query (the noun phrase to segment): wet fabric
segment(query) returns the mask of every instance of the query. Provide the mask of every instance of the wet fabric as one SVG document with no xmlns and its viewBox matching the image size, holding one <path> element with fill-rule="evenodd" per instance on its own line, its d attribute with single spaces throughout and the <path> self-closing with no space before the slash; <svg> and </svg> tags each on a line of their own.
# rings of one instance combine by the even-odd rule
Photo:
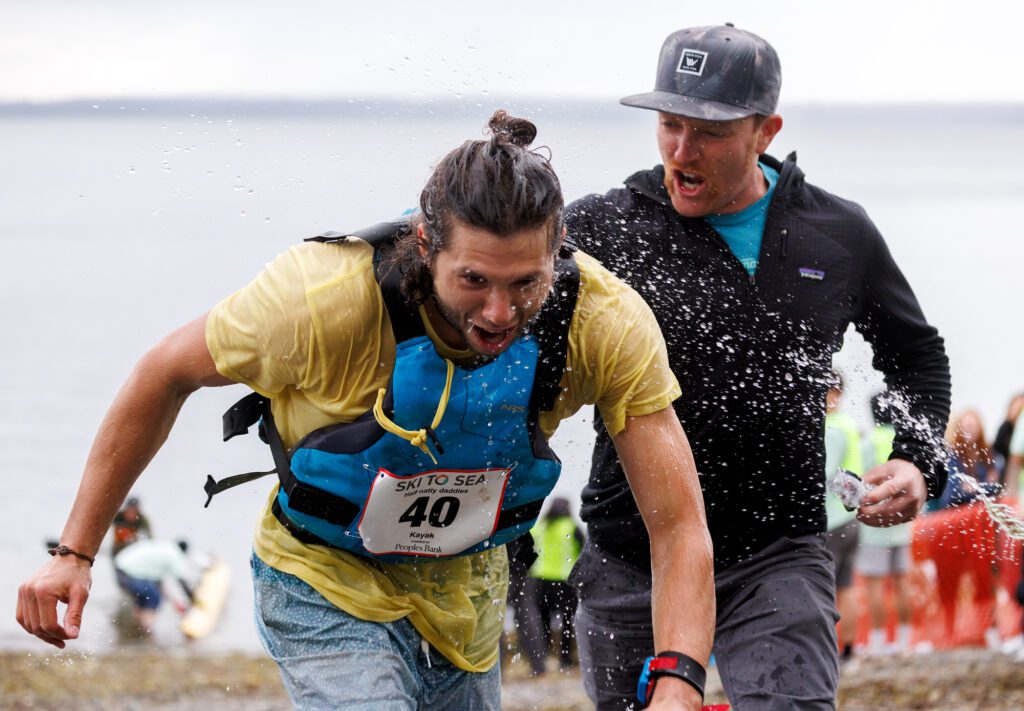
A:
<svg viewBox="0 0 1024 711">
<path fill-rule="evenodd" d="M 911 417 L 897 416 L 893 456 L 914 462 L 923 471 L 931 498 L 940 495 L 945 482 L 943 436 L 950 403 L 949 367 L 942 339 L 927 320 L 879 232 L 860 206 L 806 183 L 792 156 L 783 163 L 764 155 L 761 159 L 781 172 L 769 209 L 756 277 L 752 280 L 717 233 L 702 219 L 684 218 L 674 210 L 663 183 L 663 166 L 629 176 L 624 187 L 578 200 L 567 208 L 566 227 L 576 242 L 645 295 L 663 329 L 671 361 L 684 395 L 674 404 L 692 447 L 700 478 L 718 572 L 739 562 L 781 538 L 824 532 L 824 404 L 833 352 L 839 351 L 847 326 L 853 323 L 874 349 L 874 365 L 884 373 L 890 390 L 905 396 Z M 598 426 L 594 463 L 580 509 L 590 537 L 606 550 L 643 568 L 650 567 L 649 539 L 611 442 Z"/>
<path fill-rule="evenodd" d="M 833 711 L 839 678 L 837 657 L 827 651 L 837 649 L 835 595 L 832 565 L 821 536 L 813 535 L 792 539 L 784 538 L 744 562 L 716 575 L 717 629 L 713 651 L 726 695 L 734 708 L 746 711 Z M 650 616 L 650 575 L 587 544 L 569 581 L 579 590 L 576 630 L 585 689 L 599 711 L 637 709 L 636 686 L 645 657 L 654 653 L 653 628 Z"/>
<path fill-rule="evenodd" d="M 342 612 L 302 580 L 269 567 L 253 555 L 252 562 L 256 628 L 267 653 L 278 663 L 286 690 L 296 708 L 306 711 L 356 708 L 380 711 L 446 711 L 450 709 L 479 709 L 493 711 L 500 709 L 500 666 L 496 666 L 481 675 L 457 669 L 441 655 L 429 648 L 407 619 L 388 623 L 367 622 Z"/>
<path fill-rule="evenodd" d="M 271 399 L 274 417 L 286 448 L 292 446 L 310 431 L 332 424 L 352 421 L 374 406 L 378 389 L 387 385 L 395 360 L 394 336 L 373 270 L 373 247 L 357 239 L 333 244 L 308 243 L 294 247 L 271 263 L 253 282 L 213 308 L 207 320 L 207 344 L 220 373 Z M 253 542 L 256 553 L 267 565 L 301 578 L 341 609 L 365 621 L 390 622 L 406 617 L 423 637 L 462 670 L 487 672 L 497 661 L 508 577 L 505 547 L 456 559 L 389 564 L 375 563 L 357 555 L 299 542 L 273 517 L 269 498 Z M 678 385 L 667 364 L 666 349 L 655 319 L 642 299 L 587 255 L 575 253 L 580 270 L 580 290 L 570 328 L 564 389 L 553 411 L 540 413 L 540 428 L 549 437 L 561 421 L 588 403 L 596 403 L 612 432 L 622 431 L 627 417 L 650 414 L 666 408 L 679 394 Z M 423 316 L 425 329 L 440 354 L 458 364 L 471 354 L 446 347 Z"/>
</svg>

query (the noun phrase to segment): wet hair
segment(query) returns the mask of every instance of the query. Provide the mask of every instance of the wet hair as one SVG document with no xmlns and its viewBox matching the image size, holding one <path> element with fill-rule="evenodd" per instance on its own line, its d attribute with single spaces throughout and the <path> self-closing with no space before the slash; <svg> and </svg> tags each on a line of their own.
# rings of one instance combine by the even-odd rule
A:
<svg viewBox="0 0 1024 711">
<path fill-rule="evenodd" d="M 434 169 L 420 195 L 420 211 L 410 218 L 410 229 L 386 258 L 402 272 L 402 292 L 408 301 L 420 301 L 433 294 L 433 283 L 429 268 L 431 259 L 447 245 L 453 226 L 458 223 L 504 237 L 526 230 L 547 227 L 549 251 L 553 255 L 559 244 L 562 232 L 564 202 L 559 181 L 547 157 L 535 151 L 528 150 L 537 133 L 536 126 L 528 120 L 511 116 L 501 109 L 493 114 L 488 124 L 489 139 L 467 141 L 447 154 Z M 422 220 L 429 254 L 425 260 L 419 250 L 420 243 L 415 227 Z"/>
</svg>

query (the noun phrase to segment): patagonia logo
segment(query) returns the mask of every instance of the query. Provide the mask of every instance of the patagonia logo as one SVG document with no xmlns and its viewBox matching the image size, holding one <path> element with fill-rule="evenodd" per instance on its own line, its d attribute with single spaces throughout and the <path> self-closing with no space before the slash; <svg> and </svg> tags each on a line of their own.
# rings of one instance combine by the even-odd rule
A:
<svg viewBox="0 0 1024 711">
<path fill-rule="evenodd" d="M 525 412 L 527 407 L 521 406 L 505 404 L 502 404 L 500 408 L 502 410 L 516 413 Z"/>
<path fill-rule="evenodd" d="M 819 281 L 825 279 L 825 272 L 821 270 L 804 267 L 798 268 L 800 277 Z"/>
<path fill-rule="evenodd" d="M 680 73 L 685 73 L 700 76 L 704 69 L 708 53 L 703 51 L 691 49 L 684 49 L 678 66 L 676 71 Z"/>
</svg>

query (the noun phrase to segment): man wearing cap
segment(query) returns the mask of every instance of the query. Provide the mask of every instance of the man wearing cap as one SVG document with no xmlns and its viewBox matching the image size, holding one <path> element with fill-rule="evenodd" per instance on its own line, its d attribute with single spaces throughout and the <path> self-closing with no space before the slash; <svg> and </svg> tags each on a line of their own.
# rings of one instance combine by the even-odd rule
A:
<svg viewBox="0 0 1024 711">
<path fill-rule="evenodd" d="M 927 321 L 877 229 L 859 206 L 806 183 L 793 155 L 781 162 L 764 153 L 784 123 L 776 111 L 782 71 L 775 50 L 757 35 L 727 25 L 684 29 L 669 36 L 661 51 L 655 91 L 624 98 L 622 104 L 658 111 L 656 133 L 663 164 L 628 177 L 623 187 L 576 201 L 568 210 L 568 234 L 646 297 L 667 337 L 670 363 L 684 391 L 674 405 L 692 441 L 715 552 L 717 618 L 714 652 L 726 694 L 738 709 L 833 709 L 838 681 L 835 593 L 831 562 L 824 548 L 824 409 L 830 363 L 850 322 L 874 346 L 874 363 L 905 407 L 898 417 L 891 459 L 864 474 L 874 489 L 863 498 L 858 517 L 870 525 L 889 526 L 914 518 L 927 498 L 939 496 L 946 479 L 940 445 L 949 407 L 950 377 L 942 339 Z M 657 676 L 650 626 L 650 543 L 607 433 L 599 423 L 594 462 L 580 513 L 588 525 L 588 541 L 571 578 L 580 595 L 577 628 L 585 685 L 600 710 L 633 706 L 639 673 Z"/>
</svg>

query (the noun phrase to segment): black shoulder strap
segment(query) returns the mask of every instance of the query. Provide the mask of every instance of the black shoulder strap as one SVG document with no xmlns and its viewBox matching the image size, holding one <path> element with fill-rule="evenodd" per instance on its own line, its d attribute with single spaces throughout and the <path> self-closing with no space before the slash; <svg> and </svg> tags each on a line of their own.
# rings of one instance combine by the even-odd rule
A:
<svg viewBox="0 0 1024 711">
<path fill-rule="evenodd" d="M 261 418 L 269 416 L 270 410 L 270 403 L 268 399 L 256 392 L 252 392 L 238 401 L 222 415 L 223 438 L 225 442 L 236 436 L 247 433 L 250 427 L 260 422 Z M 208 508 L 214 495 L 234 487 L 277 472 L 277 468 L 271 470 L 245 473 L 223 478 L 219 481 L 208 475 L 204 488 L 207 498 L 204 508 Z M 276 466 L 280 466 L 278 454 L 268 438 L 268 433 L 265 424 L 260 424 L 260 435 L 271 447 Z M 278 443 L 281 443 L 275 427 L 273 433 Z"/>
<path fill-rule="evenodd" d="M 418 312 L 407 305 L 400 289 L 402 274 L 397 265 L 390 264 L 383 258 L 389 250 L 409 229 L 409 220 L 400 218 L 351 232 L 329 231 L 305 240 L 326 243 L 345 241 L 350 237 L 356 237 L 370 244 L 374 249 L 375 274 L 381 289 L 385 306 L 392 324 L 392 328 L 397 342 L 401 342 L 424 334 L 425 330 Z"/>
<path fill-rule="evenodd" d="M 274 469 L 264 472 L 252 472 L 224 478 L 219 481 L 208 475 L 204 488 L 208 496 L 204 507 L 208 507 L 214 495 L 231 488 L 271 474 L 277 474 L 281 487 L 288 495 L 289 503 L 294 509 L 340 525 L 348 525 L 359 512 L 359 507 L 344 499 L 329 494 L 298 480 L 290 468 L 289 456 L 283 444 L 271 410 L 270 400 L 256 393 L 250 393 L 235 404 L 223 416 L 224 437 L 225 441 L 237 435 L 246 433 L 253 424 L 260 423 L 260 436 L 269 445 L 275 465 Z"/>
<path fill-rule="evenodd" d="M 409 221 L 401 218 L 389 221 L 383 222 L 355 231 L 346 232 L 328 231 L 316 236 L 304 239 L 305 242 L 333 243 L 347 240 L 350 237 L 357 237 L 371 244 L 375 249 L 393 243 L 409 226 Z"/>
</svg>

